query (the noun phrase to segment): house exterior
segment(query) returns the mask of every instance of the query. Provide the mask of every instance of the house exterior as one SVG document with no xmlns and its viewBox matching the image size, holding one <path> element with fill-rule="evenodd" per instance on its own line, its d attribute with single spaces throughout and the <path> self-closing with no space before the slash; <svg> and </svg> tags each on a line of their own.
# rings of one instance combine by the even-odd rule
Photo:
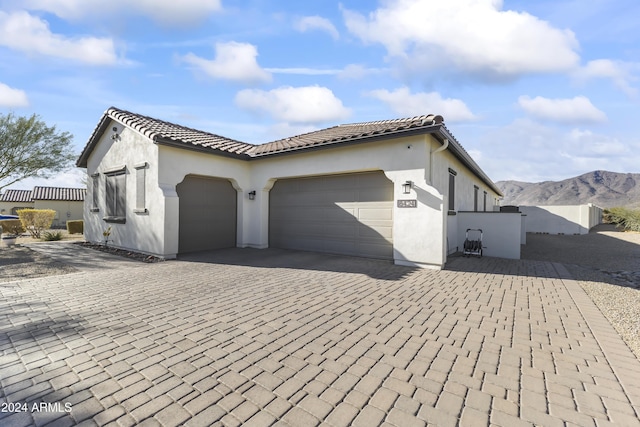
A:
<svg viewBox="0 0 640 427">
<path fill-rule="evenodd" d="M 51 209 L 56 211 L 52 227 L 57 228 L 66 226 L 66 221 L 71 220 L 82 220 L 84 212 L 84 201 L 86 194 L 86 189 L 82 188 L 73 188 L 55 187 L 37 186 L 30 190 L 7 190 L 0 198 L 0 213 L 10 215 L 17 215 L 18 210 L 27 208 L 38 209 Z"/>
<path fill-rule="evenodd" d="M 32 196 L 32 190 L 19 190 L 7 189 L 0 197 L 0 214 L 7 215 L 17 215 L 17 210 L 28 208 L 34 208 L 34 202 Z"/>
<path fill-rule="evenodd" d="M 105 230 L 111 226 L 111 242 L 116 246 L 172 259 L 181 253 L 230 247 L 274 247 L 389 259 L 401 265 L 442 268 L 449 251 L 448 242 L 458 238 L 457 223 L 452 219 L 458 210 L 494 211 L 502 195 L 496 186 L 448 131 L 441 116 L 434 115 L 341 125 L 260 145 L 253 145 L 115 108 L 109 108 L 101 118 L 77 162 L 77 166 L 87 168 L 89 185 L 84 214 L 86 240 L 101 241 Z"/>
</svg>

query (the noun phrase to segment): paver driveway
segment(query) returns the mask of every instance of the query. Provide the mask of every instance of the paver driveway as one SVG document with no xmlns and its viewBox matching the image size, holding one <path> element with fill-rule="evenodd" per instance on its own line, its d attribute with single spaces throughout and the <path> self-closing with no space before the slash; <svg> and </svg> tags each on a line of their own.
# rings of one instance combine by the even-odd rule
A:
<svg viewBox="0 0 640 427">
<path fill-rule="evenodd" d="M 561 265 L 541 262 L 454 258 L 446 271 L 415 270 L 378 261 L 274 250 L 231 249 L 153 265 L 141 264 L 0 284 L 0 425 L 240 425 L 346 426 L 479 425 L 519 426 L 538 425 L 640 425 L 640 364 L 577 284 L 569 279 Z"/>
</svg>

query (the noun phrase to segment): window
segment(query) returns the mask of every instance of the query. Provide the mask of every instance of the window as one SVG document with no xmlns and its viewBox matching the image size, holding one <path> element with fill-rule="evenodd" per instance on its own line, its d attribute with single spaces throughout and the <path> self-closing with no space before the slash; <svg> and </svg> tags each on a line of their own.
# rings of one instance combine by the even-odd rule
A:
<svg viewBox="0 0 640 427">
<path fill-rule="evenodd" d="M 485 190 L 483 193 L 483 209 L 486 213 L 487 209 L 487 193 Z"/>
<path fill-rule="evenodd" d="M 455 176 L 458 174 L 453 169 L 449 169 L 449 195 L 448 210 L 451 211 L 455 211 Z"/>
<path fill-rule="evenodd" d="M 146 172 L 148 165 L 145 161 L 145 163 L 135 166 L 136 172 L 136 206 L 134 210 L 135 213 L 148 213 L 146 206 Z"/>
<path fill-rule="evenodd" d="M 479 187 L 474 185 L 474 212 L 477 212 L 478 210 L 478 203 L 479 191 Z"/>
<path fill-rule="evenodd" d="M 99 180 L 100 174 L 96 173 L 91 175 L 92 185 L 92 206 L 90 210 L 92 212 L 99 212 Z"/>
<path fill-rule="evenodd" d="M 119 222 L 124 223 L 126 219 L 126 169 L 123 167 L 119 169 L 105 173 L 106 181 L 106 206 L 105 204 L 106 217 L 103 219 L 108 222 Z"/>
</svg>

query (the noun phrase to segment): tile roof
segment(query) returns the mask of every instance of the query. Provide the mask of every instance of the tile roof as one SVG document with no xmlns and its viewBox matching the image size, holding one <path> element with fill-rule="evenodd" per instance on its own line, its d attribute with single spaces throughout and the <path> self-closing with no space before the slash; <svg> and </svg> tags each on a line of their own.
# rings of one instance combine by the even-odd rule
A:
<svg viewBox="0 0 640 427">
<path fill-rule="evenodd" d="M 28 203 L 33 202 L 32 195 L 32 190 L 6 190 L 5 193 L 0 196 L 0 202 L 24 202 Z"/>
<path fill-rule="evenodd" d="M 439 141 L 449 140 L 449 150 L 500 195 L 499 190 L 445 127 L 443 116 L 431 114 L 409 118 L 365 122 L 340 125 L 259 145 L 250 144 L 213 134 L 111 107 L 103 114 L 76 163 L 80 167 L 86 167 L 89 155 L 113 121 L 126 125 L 151 139 L 155 143 L 193 149 L 246 160 L 324 147 L 418 134 L 439 134 Z"/>
<path fill-rule="evenodd" d="M 339 125 L 333 127 L 275 141 L 253 147 L 248 153 L 253 157 L 266 155 L 338 143 L 342 143 L 380 136 L 393 135 L 413 129 L 422 129 L 442 124 L 443 120 L 442 116 L 430 115 L 424 115 L 410 118 L 365 122 Z"/>
<path fill-rule="evenodd" d="M 33 200 L 67 201 L 84 201 L 86 194 L 86 188 L 71 188 L 51 187 L 35 186 L 33 192 Z"/>
</svg>

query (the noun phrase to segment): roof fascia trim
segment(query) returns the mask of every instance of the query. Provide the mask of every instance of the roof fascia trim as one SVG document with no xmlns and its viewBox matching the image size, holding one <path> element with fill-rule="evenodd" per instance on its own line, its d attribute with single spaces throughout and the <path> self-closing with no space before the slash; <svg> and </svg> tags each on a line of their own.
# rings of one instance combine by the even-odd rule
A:
<svg viewBox="0 0 640 427">
<path fill-rule="evenodd" d="M 491 179 L 487 176 L 477 163 L 468 155 L 454 137 L 450 134 L 446 128 L 442 127 L 439 130 L 440 136 L 449 140 L 450 143 L 448 149 L 450 151 L 473 173 L 492 189 L 498 196 L 503 197 L 504 195 Z M 442 140 L 438 142 L 444 143 Z"/>
</svg>

